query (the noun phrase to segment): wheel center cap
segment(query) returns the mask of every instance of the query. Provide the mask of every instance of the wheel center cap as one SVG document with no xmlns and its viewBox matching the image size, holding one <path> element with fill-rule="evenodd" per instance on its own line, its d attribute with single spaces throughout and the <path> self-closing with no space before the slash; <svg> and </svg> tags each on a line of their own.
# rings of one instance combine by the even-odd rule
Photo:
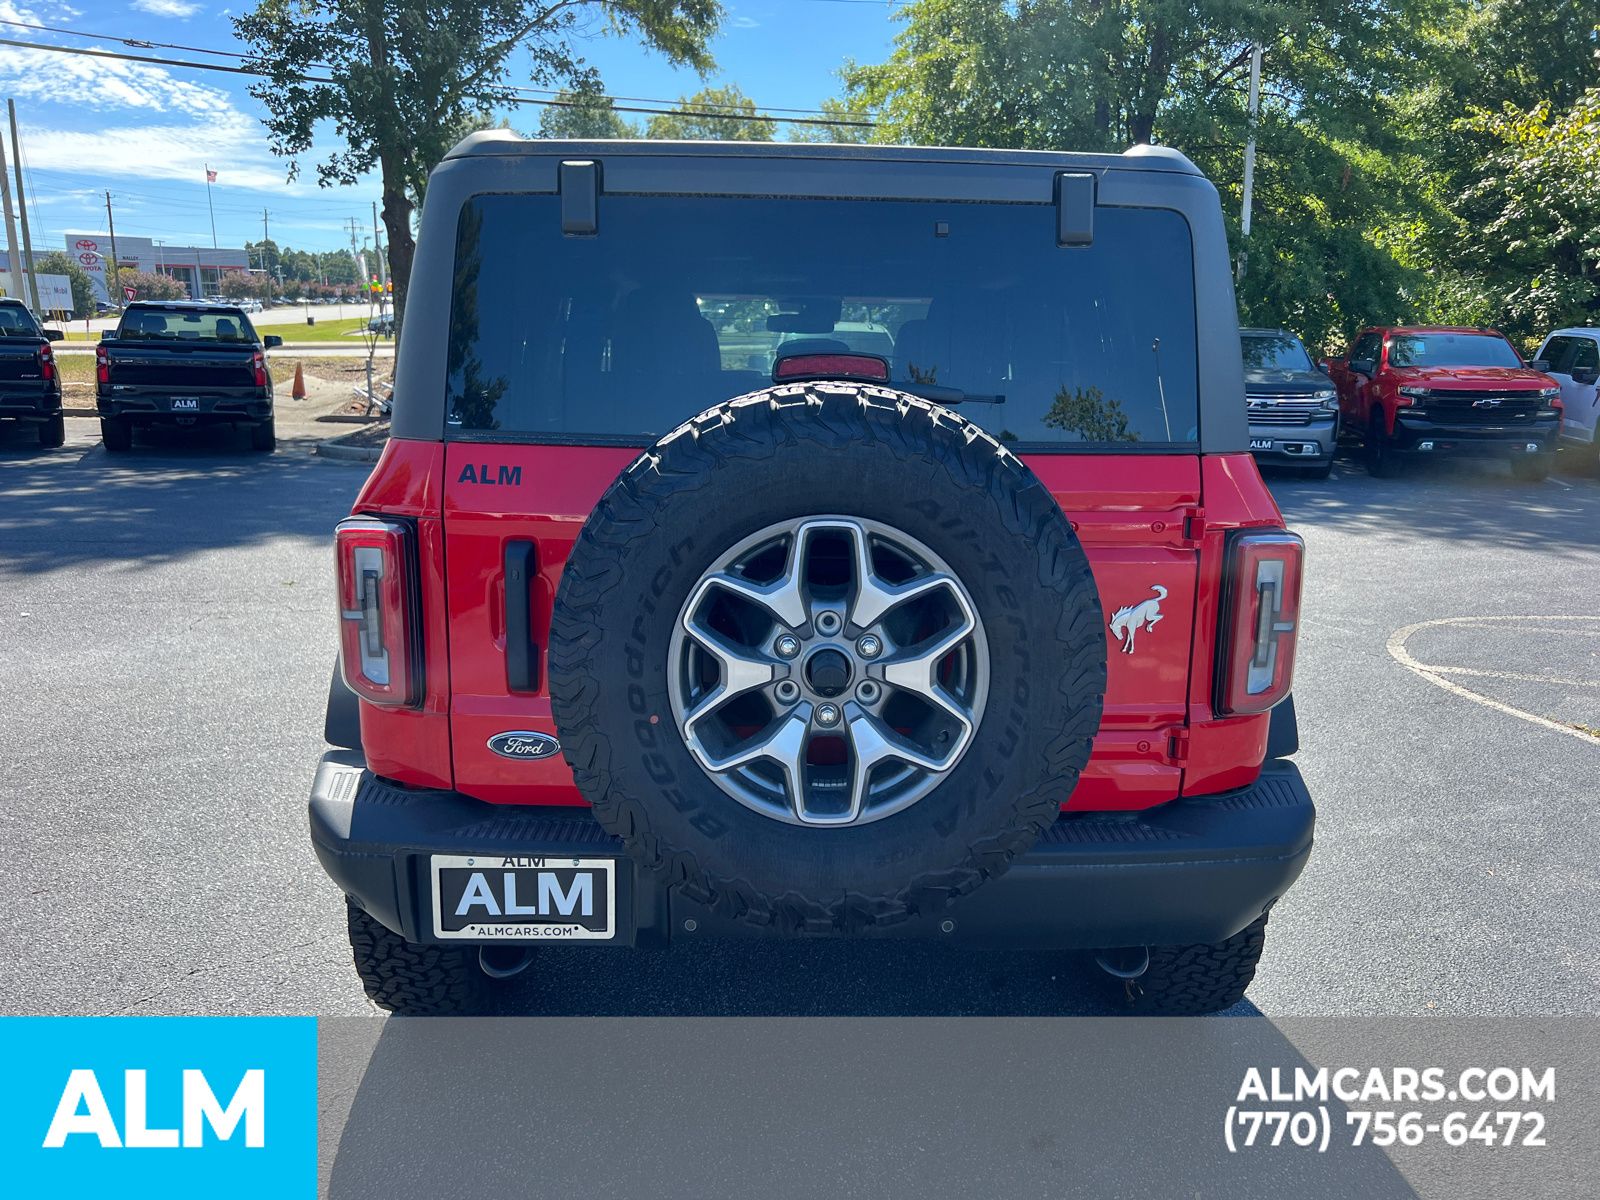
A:
<svg viewBox="0 0 1600 1200">
<path fill-rule="evenodd" d="M 807 682 L 814 692 L 825 697 L 837 697 L 848 687 L 852 674 L 850 659 L 838 649 L 824 648 L 813 654 L 807 661 L 805 669 Z"/>
</svg>

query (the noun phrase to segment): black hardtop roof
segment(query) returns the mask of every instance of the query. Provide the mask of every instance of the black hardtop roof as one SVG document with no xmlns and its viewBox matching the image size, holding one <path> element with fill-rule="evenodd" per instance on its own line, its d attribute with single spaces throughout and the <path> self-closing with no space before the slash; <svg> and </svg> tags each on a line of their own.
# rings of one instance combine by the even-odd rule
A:
<svg viewBox="0 0 1600 1200">
<path fill-rule="evenodd" d="M 136 300 L 127 303 L 123 312 L 135 310 L 182 311 L 209 312 L 207 311 L 243 312 L 238 303 L 223 303 L 188 300 Z"/>
<path fill-rule="evenodd" d="M 469 135 L 449 152 L 446 159 L 504 156 L 557 156 L 565 158 L 588 158 L 617 155 L 685 158 L 826 160 L 895 163 L 954 163 L 982 165 L 1030 166 L 1053 170 L 1129 170 L 1200 175 L 1199 169 L 1179 151 L 1166 146 L 1138 145 L 1120 154 L 1004 149 L 838 144 L 707 141 L 526 139 L 508 130 L 486 130 Z"/>
</svg>

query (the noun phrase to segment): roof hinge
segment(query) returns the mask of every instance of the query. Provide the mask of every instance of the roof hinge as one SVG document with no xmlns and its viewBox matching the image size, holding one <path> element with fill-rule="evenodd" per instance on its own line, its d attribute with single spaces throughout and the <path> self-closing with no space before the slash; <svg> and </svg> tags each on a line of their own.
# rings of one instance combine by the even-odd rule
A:
<svg viewBox="0 0 1600 1200">
<path fill-rule="evenodd" d="M 562 161 L 559 167 L 558 186 L 561 208 L 561 226 L 563 235 L 574 236 L 595 235 L 598 228 L 598 200 L 601 184 L 599 163 L 591 160 Z"/>
<path fill-rule="evenodd" d="M 1055 202 L 1057 218 L 1057 246 L 1087 246 L 1093 244 L 1097 183 L 1096 176 L 1091 173 L 1063 173 L 1057 174 L 1055 184 Z"/>
</svg>

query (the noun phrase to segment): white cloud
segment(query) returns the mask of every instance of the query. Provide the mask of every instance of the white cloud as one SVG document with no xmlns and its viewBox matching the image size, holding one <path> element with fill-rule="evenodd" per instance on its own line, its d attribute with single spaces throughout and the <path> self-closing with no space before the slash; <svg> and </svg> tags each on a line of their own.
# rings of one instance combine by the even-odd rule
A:
<svg viewBox="0 0 1600 1200">
<path fill-rule="evenodd" d="M 200 11 L 203 5 L 187 0 L 132 0 L 131 7 L 155 16 L 174 18 L 186 18 Z"/>
<path fill-rule="evenodd" d="M 742 29 L 751 29 L 760 27 L 760 22 L 753 18 L 746 16 L 735 16 L 730 23 L 732 27 Z"/>
</svg>

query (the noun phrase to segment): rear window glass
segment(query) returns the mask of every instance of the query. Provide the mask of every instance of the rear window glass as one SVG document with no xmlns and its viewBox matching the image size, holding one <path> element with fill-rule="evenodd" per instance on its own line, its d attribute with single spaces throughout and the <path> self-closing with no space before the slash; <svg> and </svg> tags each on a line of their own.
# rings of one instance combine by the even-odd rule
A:
<svg viewBox="0 0 1600 1200">
<path fill-rule="evenodd" d="M 0 337 L 25 337 L 36 338 L 40 336 L 40 328 L 28 312 L 20 308 L 9 306 L 0 306 Z"/>
<path fill-rule="evenodd" d="M 893 383 L 951 405 L 1015 448 L 1058 449 L 1064 444 L 1192 445 L 1197 438 L 1197 375 L 1191 241 L 1185 220 L 1170 210 L 1099 208 L 1092 247 L 1057 248 L 1053 206 L 931 202 L 699 197 L 602 197 L 598 237 L 563 237 L 556 196 L 491 194 L 469 202 L 460 214 L 449 342 L 449 436 L 585 442 L 645 443 L 722 400 L 770 385 L 775 359 L 798 353 L 865 353 L 887 359 Z"/>
<path fill-rule="evenodd" d="M 117 336 L 124 339 L 220 342 L 227 343 L 256 341 L 255 331 L 241 313 L 187 312 L 179 310 L 140 310 L 127 313 L 121 323 Z"/>
</svg>

